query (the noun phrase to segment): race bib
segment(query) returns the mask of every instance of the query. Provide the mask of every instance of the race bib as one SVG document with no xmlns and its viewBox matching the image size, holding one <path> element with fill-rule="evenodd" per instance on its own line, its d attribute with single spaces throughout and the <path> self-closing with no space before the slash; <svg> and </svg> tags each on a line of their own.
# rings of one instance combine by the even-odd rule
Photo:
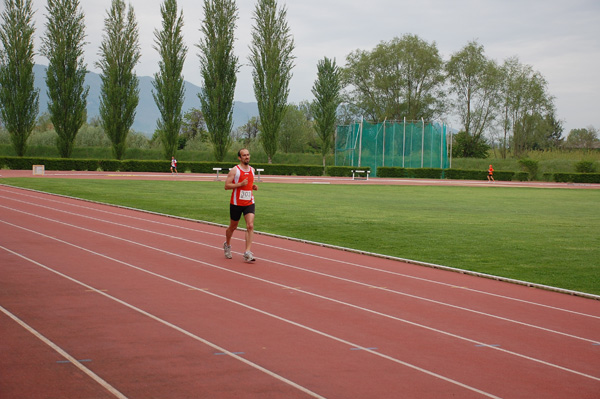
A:
<svg viewBox="0 0 600 399">
<path fill-rule="evenodd" d="M 241 190 L 240 193 L 239 199 L 241 200 L 245 200 L 250 201 L 252 198 L 252 191 L 250 190 Z"/>
</svg>

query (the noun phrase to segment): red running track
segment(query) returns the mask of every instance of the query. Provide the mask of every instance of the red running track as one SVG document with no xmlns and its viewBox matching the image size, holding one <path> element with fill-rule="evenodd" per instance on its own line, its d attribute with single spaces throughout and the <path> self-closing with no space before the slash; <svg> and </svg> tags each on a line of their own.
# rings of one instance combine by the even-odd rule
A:
<svg viewBox="0 0 600 399">
<path fill-rule="evenodd" d="M 258 234 L 253 248 L 258 261 L 248 265 L 241 260 L 242 232 L 234 234 L 234 260 L 223 257 L 224 227 L 199 223 L 13 188 L 0 185 L 0 398 L 345 398 L 600 398 L 600 301 L 266 236 Z"/>
</svg>

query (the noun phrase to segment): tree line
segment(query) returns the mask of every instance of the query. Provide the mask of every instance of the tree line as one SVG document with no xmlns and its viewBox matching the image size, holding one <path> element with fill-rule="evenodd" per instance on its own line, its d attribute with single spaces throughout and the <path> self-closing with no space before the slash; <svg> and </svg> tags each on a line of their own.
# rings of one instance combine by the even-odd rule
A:
<svg viewBox="0 0 600 399">
<path fill-rule="evenodd" d="M 442 119 L 449 113 L 456 115 L 463 129 L 455 136 L 453 151 L 455 157 L 485 157 L 493 143 L 505 159 L 510 150 L 515 157 L 523 156 L 527 151 L 557 148 L 564 144 L 562 123 L 556 116 L 553 96 L 548 91 L 548 83 L 544 77 L 530 66 L 522 64 L 517 57 L 510 57 L 500 64 L 486 56 L 483 45 L 475 41 L 471 41 L 458 51 L 452 54 L 447 62 L 443 61 L 435 44 L 426 42 L 415 35 L 408 34 L 380 44 L 370 51 L 357 50 L 348 55 L 346 66 L 343 70 L 343 83 L 347 89 L 345 101 L 354 107 L 353 113 L 376 121 L 391 120 L 422 120 Z M 598 143 L 596 128 L 589 127 L 583 130 L 595 136 Z M 571 145 L 578 140 L 572 139 L 565 144 Z M 486 135 L 491 138 L 491 143 L 486 139 Z M 582 132 L 572 131 L 578 136 Z"/>
<path fill-rule="evenodd" d="M 58 137 L 56 144 L 62 157 L 70 157 L 77 133 L 85 121 L 88 88 L 84 87 L 86 68 L 83 58 L 85 23 L 79 0 L 47 0 L 46 28 L 41 53 L 50 61 L 46 78 L 49 100 L 48 111 Z M 201 28 L 203 37 L 198 45 L 203 88 L 199 97 L 202 115 L 216 160 L 222 161 L 232 143 L 233 108 L 236 76 L 241 64 L 234 51 L 234 34 L 238 17 L 238 9 L 234 0 L 203 0 L 204 18 Z M 113 156 L 122 159 L 139 98 L 138 80 L 134 70 L 140 58 L 139 32 L 133 7 L 122 0 L 113 0 L 104 20 L 104 32 L 99 51 L 100 59 L 95 66 L 101 70 L 100 124 L 112 143 Z M 287 101 L 294 62 L 294 42 L 286 18 L 287 8 L 279 6 L 276 0 L 258 0 L 252 17 L 254 21 L 250 60 L 260 119 L 260 140 L 270 162 L 278 147 L 278 135 L 283 118 L 288 108 Z M 5 9 L 1 14 L 0 36 L 3 46 L 0 56 L 0 115 L 18 155 L 23 156 L 37 117 L 39 93 L 34 89 L 33 62 L 33 17 L 32 0 L 4 0 Z M 178 145 L 183 122 L 182 107 L 185 93 L 182 71 L 188 50 L 183 41 L 183 11 L 178 10 L 177 0 L 165 0 L 161 5 L 162 27 L 154 32 L 154 48 L 160 55 L 159 70 L 154 77 L 153 97 L 160 113 L 157 129 L 166 157 L 174 155 Z M 339 72 L 335 63 L 325 58 L 319 65 L 319 82 L 315 83 L 316 103 L 321 109 L 315 112 L 316 130 L 325 141 L 331 142 L 335 128 L 335 111 L 339 103 Z M 335 92 L 330 94 L 330 82 L 334 83 Z M 331 146 L 326 144 L 324 148 L 328 151 Z"/>
<path fill-rule="evenodd" d="M 450 113 L 458 116 L 463 130 L 455 136 L 454 156 L 485 157 L 490 146 L 486 134 L 500 149 L 504 158 L 510 150 L 516 157 L 529 150 L 551 148 L 561 145 L 563 128 L 555 114 L 554 99 L 548 92 L 548 84 L 541 74 L 513 57 L 500 64 L 486 57 L 483 46 L 475 41 L 469 43 L 444 63 L 434 42 L 428 43 L 415 35 L 408 34 L 377 45 L 373 50 L 357 50 L 347 55 L 345 67 L 339 67 L 334 60 L 325 57 L 317 63 L 317 76 L 312 89 L 315 100 L 306 104 L 305 116 L 316 133 L 318 147 L 324 158 L 331 152 L 336 126 L 363 117 L 373 121 L 439 119 Z M 291 107 L 287 102 L 294 63 L 294 40 L 287 22 L 287 10 L 274 0 L 257 0 L 253 14 L 252 40 L 249 57 L 259 117 L 250 121 L 238 134 L 259 140 L 270 162 L 278 149 L 286 150 L 295 137 L 281 126 Z M 79 0 L 47 0 L 45 32 L 40 51 L 49 61 L 46 78 L 49 99 L 48 112 L 58 137 L 56 144 L 62 157 L 70 157 L 77 133 L 85 121 L 88 89 L 83 85 L 87 67 L 84 61 L 85 23 Z M 234 51 L 234 35 L 239 15 L 235 0 L 203 0 L 204 18 L 201 25 L 202 38 L 198 44 L 202 89 L 195 123 L 203 122 L 216 160 L 222 161 L 233 141 L 232 127 L 233 99 L 240 62 Z M 140 59 L 139 34 L 134 9 L 122 0 L 113 0 L 106 13 L 99 60 L 95 65 L 101 72 L 100 125 L 110 140 L 115 158 L 122 159 L 139 98 L 138 80 L 134 70 Z M 38 113 L 38 95 L 33 86 L 33 19 L 32 0 L 3 0 L 5 5 L 0 24 L 0 116 L 18 156 L 23 156 Z M 170 158 L 181 144 L 182 134 L 192 123 L 191 115 L 181 113 L 185 90 L 182 70 L 188 51 L 183 39 L 184 14 L 175 0 L 164 0 L 160 7 L 162 26 L 154 31 L 154 49 L 160 54 L 159 69 L 154 76 L 153 96 L 160 113 L 156 131 L 166 158 Z M 594 136 L 597 143 L 597 131 L 592 127 L 584 130 Z"/>
</svg>

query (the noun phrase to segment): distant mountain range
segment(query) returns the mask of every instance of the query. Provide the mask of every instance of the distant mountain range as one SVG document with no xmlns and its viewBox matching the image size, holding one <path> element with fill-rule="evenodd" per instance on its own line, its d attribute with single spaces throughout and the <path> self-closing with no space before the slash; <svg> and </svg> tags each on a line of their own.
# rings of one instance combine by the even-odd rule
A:
<svg viewBox="0 0 600 399">
<path fill-rule="evenodd" d="M 144 76 L 139 78 L 139 82 L 140 96 L 135 119 L 132 129 L 145 135 L 150 136 L 154 133 L 156 126 L 156 122 L 160 115 L 153 98 L 152 93 L 153 87 L 152 83 L 154 79 L 150 77 Z M 88 120 L 99 115 L 100 93 L 101 82 L 100 75 L 89 71 L 86 77 L 85 85 L 89 87 L 89 94 L 87 100 L 87 104 Z M 234 105 L 233 118 L 234 128 L 244 125 L 253 117 L 258 115 L 258 108 L 256 103 L 247 103 L 235 101 Z M 35 86 L 39 91 L 39 108 L 40 114 L 48 111 L 48 99 L 45 81 L 47 67 L 42 65 L 34 65 L 35 81 Z M 189 82 L 185 81 L 185 100 L 183 106 L 184 113 L 193 108 L 200 109 L 200 101 L 197 95 L 201 92 L 201 88 Z"/>
</svg>

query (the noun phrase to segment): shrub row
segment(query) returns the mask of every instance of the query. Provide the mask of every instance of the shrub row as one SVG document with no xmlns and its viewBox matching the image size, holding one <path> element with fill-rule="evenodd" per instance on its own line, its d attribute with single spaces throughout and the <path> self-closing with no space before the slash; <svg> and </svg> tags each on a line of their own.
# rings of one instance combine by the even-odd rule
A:
<svg viewBox="0 0 600 399">
<path fill-rule="evenodd" d="M 72 170 L 83 171 L 98 171 L 145 172 L 170 172 L 170 161 L 132 160 L 75 159 L 59 159 L 35 157 L 0 157 L 0 168 L 5 168 L 17 170 L 30 170 L 35 165 L 44 165 L 45 170 L 59 170 L 68 171 Z M 324 175 L 324 168 L 316 165 L 299 165 L 256 163 L 251 164 L 256 169 L 265 169 L 265 174 L 278 175 L 319 176 Z M 235 165 L 231 162 L 191 162 L 186 161 L 177 163 L 179 172 L 204 173 L 215 173 L 214 168 L 228 169 Z M 325 168 L 326 174 L 330 176 L 351 176 L 351 171 L 355 167 L 337 167 L 331 166 Z"/>
<path fill-rule="evenodd" d="M 263 169 L 265 174 L 271 175 L 304 176 L 324 176 L 324 166 L 312 165 L 271 164 L 265 163 L 251 163 L 255 169 Z M 217 167 L 226 168 L 230 168 L 235 165 L 230 162 L 182 162 L 177 164 L 180 171 L 189 171 L 193 173 L 214 173 L 213 168 Z M 330 166 L 325 168 L 325 174 L 329 176 L 351 176 L 351 171 L 354 167 L 334 167 Z"/>
<path fill-rule="evenodd" d="M 378 177 L 414 178 L 443 179 L 443 178 L 461 180 L 487 180 L 487 171 L 477 170 L 449 169 L 427 168 L 418 169 L 394 167 L 379 167 L 377 170 Z M 520 180 L 527 180 L 527 172 L 500 171 L 494 171 L 494 179 L 503 181 Z"/>
<path fill-rule="evenodd" d="M 109 171 L 134 172 L 169 172 L 170 161 L 83 159 L 73 159 L 30 157 L 0 157 L 0 168 L 5 168 L 17 170 L 31 170 L 34 165 L 44 165 L 46 170 Z M 487 180 L 487 171 L 475 170 L 423 168 L 419 169 L 395 167 L 378 167 L 377 172 L 378 177 L 399 178 L 455 179 L 460 180 Z M 300 165 L 253 163 L 254 169 L 264 169 L 264 174 L 273 175 L 324 176 L 323 166 L 311 165 Z M 600 173 L 545 173 L 542 178 L 547 181 L 582 183 L 600 183 Z M 214 173 L 213 168 L 219 167 L 225 169 L 233 167 L 233 162 L 186 162 L 178 162 L 178 168 L 180 172 L 204 173 Z M 502 181 L 524 181 L 530 177 L 528 172 L 494 171 L 494 179 Z M 327 166 L 324 175 L 338 177 L 348 177 L 352 175 L 352 170 L 357 168 L 350 166 Z M 369 167 L 360 168 L 369 171 Z"/>
<path fill-rule="evenodd" d="M 326 169 L 326 173 L 328 176 L 337 177 L 345 177 L 352 176 L 352 170 L 362 170 L 369 171 L 372 169 L 369 167 L 359 167 L 361 168 L 350 166 L 328 166 Z"/>
<path fill-rule="evenodd" d="M 419 169 L 396 167 L 378 167 L 377 170 L 377 177 L 386 177 L 409 178 L 422 178 L 439 179 L 443 178 L 443 174 L 444 170 L 440 169 L 432 168 L 423 168 Z"/>
<path fill-rule="evenodd" d="M 582 183 L 600 183 L 600 173 L 554 173 L 553 177 L 554 181 L 559 182 Z"/>
</svg>

